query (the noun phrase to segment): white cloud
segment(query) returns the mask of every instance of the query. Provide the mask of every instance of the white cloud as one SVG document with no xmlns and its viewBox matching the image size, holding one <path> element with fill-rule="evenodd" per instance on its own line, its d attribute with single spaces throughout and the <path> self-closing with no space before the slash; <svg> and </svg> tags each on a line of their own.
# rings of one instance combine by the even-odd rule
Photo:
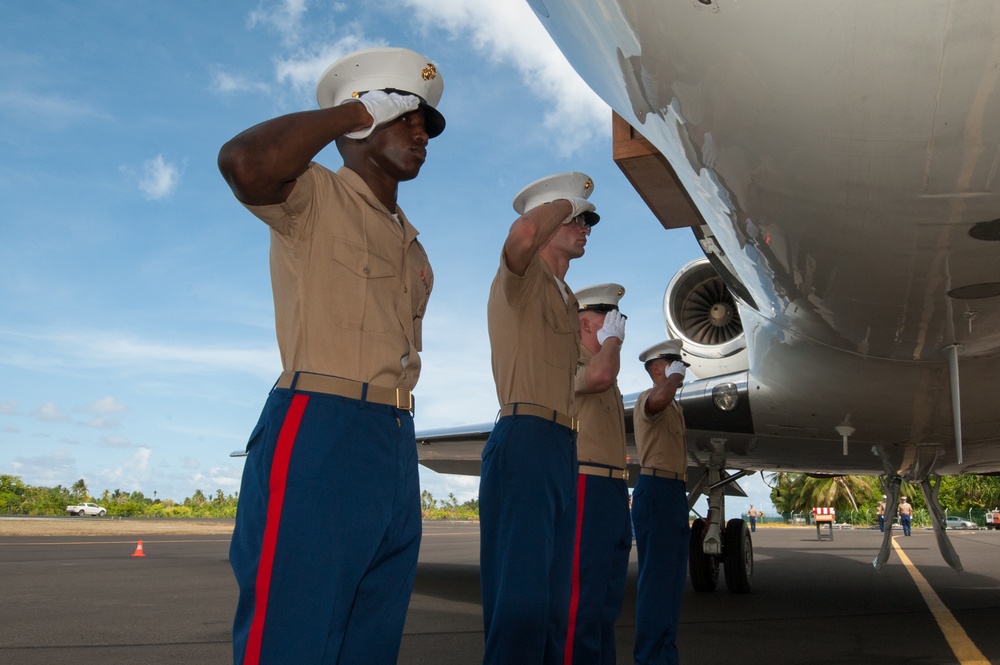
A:
<svg viewBox="0 0 1000 665">
<path fill-rule="evenodd" d="M 439 474 L 420 465 L 419 470 L 421 491 L 428 491 L 436 501 L 447 500 L 450 493 L 454 495 L 459 504 L 478 498 L 480 478 L 476 476 L 467 476 L 447 474 Z"/>
<path fill-rule="evenodd" d="M 23 91 L 6 89 L 0 91 L 0 108 L 7 109 L 24 117 L 52 122 L 61 127 L 71 122 L 83 120 L 108 119 L 108 115 L 94 108 L 87 102 L 81 99 L 68 98 L 56 95 L 46 95 Z"/>
<path fill-rule="evenodd" d="M 0 414 L 8 415 L 12 415 L 18 413 L 18 403 L 14 400 L 7 400 L 9 401 L 0 402 Z"/>
<path fill-rule="evenodd" d="M 117 429 L 119 422 L 117 418 L 102 417 L 98 417 L 84 423 L 88 427 L 99 429 Z"/>
<path fill-rule="evenodd" d="M 47 402 L 38 407 L 32 415 L 38 420 L 49 422 L 63 422 L 68 420 L 68 417 L 60 412 L 57 406 L 53 403 Z"/>
<path fill-rule="evenodd" d="M 166 198 L 176 189 L 180 182 L 180 171 L 176 164 L 164 160 L 162 154 L 158 154 L 155 158 L 145 161 L 142 166 L 142 174 L 139 181 L 139 188 L 149 199 L 156 200 Z"/>
<path fill-rule="evenodd" d="M 484 327 L 466 330 L 460 335 L 452 334 L 463 326 L 459 314 L 450 308 L 441 308 L 425 322 L 424 336 L 425 342 L 424 350 L 421 354 L 422 370 L 417 392 L 417 406 L 415 426 L 419 430 L 458 425 L 477 424 L 493 420 L 499 407 L 493 382 L 488 378 L 491 374 L 489 337 Z"/>
<path fill-rule="evenodd" d="M 303 53 L 276 61 L 276 79 L 279 83 L 288 84 L 298 93 L 313 95 L 318 80 L 327 67 L 340 58 L 356 50 L 378 46 L 382 43 L 365 40 L 359 35 L 353 34 L 341 38 L 331 44 L 318 45 Z"/>
<path fill-rule="evenodd" d="M 270 8 L 261 7 L 251 12 L 248 17 L 248 22 L 251 28 L 261 25 L 275 29 L 282 37 L 283 43 L 287 46 L 291 46 L 297 43 L 303 33 L 302 18 L 307 9 L 307 0 L 282 0 L 278 4 Z"/>
<path fill-rule="evenodd" d="M 0 363 L 25 369 L 57 371 L 71 368 L 75 371 L 114 368 L 137 373 L 166 375 L 187 374 L 209 374 L 223 370 L 263 377 L 273 377 L 281 370 L 276 346 L 268 348 L 240 348 L 219 346 L 175 345 L 153 340 L 147 340 L 112 332 L 97 330 L 14 331 L 0 328 Z"/>
<path fill-rule="evenodd" d="M 196 473 L 191 476 L 188 484 L 193 487 L 200 488 L 207 494 L 217 489 L 222 489 L 225 494 L 231 494 L 239 490 L 242 476 L 242 465 L 236 466 L 213 467 L 206 473 Z"/>
<path fill-rule="evenodd" d="M 570 155 L 580 146 L 596 138 L 610 135 L 609 108 L 583 81 L 561 53 L 526 2 L 521 0 L 502 2 L 469 2 L 465 0 L 402 0 L 413 9 L 418 19 L 427 27 L 444 27 L 454 38 L 469 39 L 476 50 L 495 62 L 512 64 L 519 72 L 528 90 L 532 91 L 552 107 L 544 116 L 544 126 L 563 155 Z"/>
<path fill-rule="evenodd" d="M 224 94 L 255 91 L 268 93 L 269 87 L 265 84 L 247 77 L 231 74 L 221 69 L 218 69 L 211 74 L 211 83 L 210 87 L 213 91 Z"/>
<path fill-rule="evenodd" d="M 412 11 L 416 20 L 427 30 L 444 30 L 454 39 L 470 42 L 472 48 L 495 64 L 515 67 L 526 85 L 549 109 L 541 120 L 545 136 L 562 156 L 569 156 L 595 138 L 605 140 L 610 136 L 609 108 L 579 77 L 553 42 L 527 3 L 522 0 L 500 0 L 496 2 L 470 2 L 466 0 L 403 0 L 402 4 Z M 359 25 L 339 26 L 340 36 L 331 41 L 332 28 L 326 31 L 311 30 L 303 19 L 307 6 L 300 0 L 286 0 L 277 5 L 251 12 L 250 27 L 266 26 L 278 30 L 290 55 L 275 60 L 275 82 L 290 87 L 296 95 L 312 99 L 317 79 L 332 62 L 354 50 L 384 45 L 383 41 L 366 38 Z M 252 84 L 241 77 L 218 73 L 214 84 L 221 92 L 242 89 Z M 331 11 L 342 11 L 337 5 Z"/>
<path fill-rule="evenodd" d="M 11 469 L 15 475 L 19 475 L 26 484 L 53 487 L 66 484 L 68 478 L 79 478 L 75 458 L 63 452 L 56 452 L 52 454 L 33 457 L 18 457 L 11 461 Z"/>
<path fill-rule="evenodd" d="M 105 446 L 115 448 L 127 448 L 132 447 L 132 442 L 127 439 L 121 437 L 105 436 L 101 440 Z"/>
<path fill-rule="evenodd" d="M 92 402 L 86 407 L 88 411 L 99 414 L 122 413 L 128 411 L 128 407 L 116 401 L 114 397 L 110 396 L 106 396 Z"/>
<path fill-rule="evenodd" d="M 147 447 L 140 447 L 128 458 L 123 462 L 115 467 L 101 469 L 95 482 L 87 482 L 93 487 L 117 487 L 129 491 L 135 491 L 135 489 L 143 486 L 150 476 L 150 461 L 153 451 Z"/>
<path fill-rule="evenodd" d="M 161 371 L 168 371 L 171 366 L 182 372 L 209 372 L 219 369 L 236 370 L 270 376 L 276 375 L 277 359 L 275 352 L 250 349 L 219 348 L 205 347 L 183 346 L 129 339 L 119 339 L 117 344 L 106 341 L 92 339 L 92 350 L 109 362 L 113 362 L 116 355 L 121 362 L 116 364 L 126 365 L 132 363 L 155 362 Z"/>
<path fill-rule="evenodd" d="M 0 430 L 6 433 L 17 434 L 21 433 L 21 429 L 15 425 L 11 424 L 5 424 Z"/>
</svg>

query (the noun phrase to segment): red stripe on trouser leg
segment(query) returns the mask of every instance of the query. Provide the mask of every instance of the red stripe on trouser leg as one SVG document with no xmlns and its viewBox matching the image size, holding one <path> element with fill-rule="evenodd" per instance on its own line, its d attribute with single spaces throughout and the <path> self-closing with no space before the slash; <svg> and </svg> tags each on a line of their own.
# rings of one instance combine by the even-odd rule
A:
<svg viewBox="0 0 1000 665">
<path fill-rule="evenodd" d="M 276 445 L 269 477 L 269 495 L 266 522 L 255 586 L 255 599 L 254 614 L 248 637 L 244 660 L 244 665 L 258 665 L 259 661 L 270 585 L 282 509 L 291 454 L 309 397 L 301 394 L 295 394 L 285 417 Z"/>
<path fill-rule="evenodd" d="M 573 651 L 580 590 L 580 564 L 582 527 L 584 512 L 586 481 L 587 476 L 579 473 L 577 486 L 575 531 L 569 612 L 567 627 L 567 637 L 564 652 L 564 665 L 571 665 L 573 661 Z"/>
</svg>

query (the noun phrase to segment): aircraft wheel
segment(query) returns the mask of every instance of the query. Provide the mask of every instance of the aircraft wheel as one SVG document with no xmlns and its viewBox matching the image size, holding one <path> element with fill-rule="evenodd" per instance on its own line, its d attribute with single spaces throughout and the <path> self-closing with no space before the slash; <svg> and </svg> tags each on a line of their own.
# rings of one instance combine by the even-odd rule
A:
<svg viewBox="0 0 1000 665">
<path fill-rule="evenodd" d="M 693 521 L 691 529 L 689 552 L 689 573 L 693 588 L 699 592 L 712 592 L 716 590 L 719 568 L 718 560 L 714 556 L 703 554 L 702 539 L 706 521 L 701 517 Z"/>
<path fill-rule="evenodd" d="M 744 520 L 736 518 L 728 521 L 725 528 L 723 538 L 723 557 L 726 582 L 728 589 L 731 593 L 743 594 L 751 592 L 753 578 L 753 550 L 750 532 Z"/>
</svg>

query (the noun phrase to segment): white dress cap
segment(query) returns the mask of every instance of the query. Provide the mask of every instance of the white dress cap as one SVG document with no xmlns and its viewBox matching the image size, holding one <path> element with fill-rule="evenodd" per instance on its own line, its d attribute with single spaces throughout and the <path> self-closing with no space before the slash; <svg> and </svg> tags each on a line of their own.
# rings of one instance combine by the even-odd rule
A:
<svg viewBox="0 0 1000 665">
<path fill-rule="evenodd" d="M 425 112 L 425 126 L 430 137 L 434 138 L 444 130 L 445 122 L 443 115 L 436 109 L 443 92 L 443 79 L 435 65 L 422 55 L 409 49 L 394 47 L 381 47 L 357 51 L 341 58 L 328 67 L 321 77 L 317 86 L 317 98 L 320 108 L 328 108 L 372 90 L 381 90 L 413 94 L 421 99 L 420 108 Z"/>
<path fill-rule="evenodd" d="M 681 356 L 682 348 L 682 340 L 678 339 L 669 339 L 652 346 L 643 351 L 639 356 L 640 362 L 645 362 L 659 358 L 663 358 L 671 361 L 678 360 L 683 361 Z"/>
<path fill-rule="evenodd" d="M 579 306 L 580 311 L 590 310 L 600 312 L 607 312 L 614 309 L 619 309 L 618 305 L 620 298 L 625 294 L 625 288 L 618 284 L 608 283 L 588 287 L 581 289 L 575 293 Z"/>
<path fill-rule="evenodd" d="M 588 199 L 594 188 L 593 180 L 584 173 L 576 172 L 564 172 L 547 176 L 533 182 L 522 189 L 515 197 L 513 201 L 514 210 L 520 215 L 541 205 L 560 199 L 571 197 Z M 598 223 L 600 216 L 595 212 L 584 213 L 587 224 L 592 227 Z"/>
</svg>

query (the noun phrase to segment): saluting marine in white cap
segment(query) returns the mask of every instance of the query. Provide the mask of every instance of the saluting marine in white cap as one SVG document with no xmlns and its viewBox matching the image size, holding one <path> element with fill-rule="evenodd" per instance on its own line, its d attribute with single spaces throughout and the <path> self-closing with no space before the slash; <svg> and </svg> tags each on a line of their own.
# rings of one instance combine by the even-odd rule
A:
<svg viewBox="0 0 1000 665">
<path fill-rule="evenodd" d="M 596 337 L 598 344 L 602 345 L 609 336 L 617 337 L 624 342 L 624 333 L 626 316 L 620 313 L 618 304 L 626 289 L 619 284 L 608 283 L 587 287 L 576 292 L 578 303 L 579 312 L 592 312 L 606 315 L 602 322 L 601 328 L 597 330 Z"/>
<path fill-rule="evenodd" d="M 670 361 L 670 363 L 677 362 L 681 363 L 685 368 L 691 365 L 682 359 L 682 340 L 678 339 L 669 339 L 652 346 L 643 351 L 639 356 L 640 362 L 647 363 L 652 360 L 661 358 Z"/>
<path fill-rule="evenodd" d="M 326 661 L 396 663 L 414 578 L 420 542 L 419 481 L 413 424 L 414 390 L 419 378 L 423 316 L 434 282 L 433 271 L 416 229 L 398 203 L 399 183 L 417 178 L 427 158 L 429 141 L 443 132 L 446 122 L 437 108 L 444 81 L 433 61 L 406 48 L 374 48 L 352 53 L 332 63 L 316 84 L 319 108 L 290 113 L 256 124 L 228 141 L 219 152 L 218 165 L 234 196 L 271 229 L 270 266 L 276 330 L 283 370 L 268 398 L 248 449 L 229 559 L 240 591 L 232 632 L 234 663 L 317 663 Z M 333 485 L 347 495 L 362 495 L 371 477 L 380 478 L 380 491 L 365 497 L 368 510 L 315 514 L 314 507 Z M 318 153 L 334 142 L 344 164 L 334 171 L 316 161 Z M 303 528 L 316 530 L 324 540 L 319 555 L 302 550 Z M 379 280 L 369 279 L 368 266 L 379 265 Z M 294 488 L 294 492 L 269 492 L 268 487 Z"/>
<path fill-rule="evenodd" d="M 685 488 L 687 461 L 686 427 L 682 409 L 676 398 L 684 379 L 687 364 L 682 360 L 682 342 L 678 339 L 667 339 L 648 348 L 638 355 L 654 385 L 638 395 L 633 411 L 633 429 L 640 460 L 640 475 L 633 492 L 632 513 L 635 526 L 638 557 L 639 579 L 636 595 L 636 637 L 634 652 L 636 662 L 680 662 L 676 641 L 689 545 L 691 536 L 687 518 L 688 510 Z"/>
<path fill-rule="evenodd" d="M 550 646 L 563 643 L 567 634 L 572 558 L 576 519 L 572 498 L 576 491 L 576 433 L 581 427 L 571 414 L 576 370 L 580 357 L 580 317 L 575 296 L 564 281 L 570 262 L 584 254 L 591 228 L 599 219 L 589 198 L 594 190 L 593 180 L 581 172 L 551 174 L 524 187 L 515 197 L 512 204 L 518 215 L 506 236 L 487 305 L 492 367 L 501 412 L 487 442 L 484 454 L 480 476 L 480 568 L 485 642 L 483 662 L 548 662 L 554 656 Z"/>
<path fill-rule="evenodd" d="M 614 282 L 582 288 L 575 292 L 579 319 L 580 355 L 577 365 L 571 414 L 581 422 L 577 440 L 577 533 L 573 556 L 578 572 L 576 582 L 578 601 L 570 615 L 573 663 L 600 663 L 616 651 L 614 624 L 622 609 L 632 537 L 629 505 L 625 413 L 617 378 L 621 367 L 621 351 L 625 336 L 625 317 L 618 307 L 626 288 Z"/>
</svg>

